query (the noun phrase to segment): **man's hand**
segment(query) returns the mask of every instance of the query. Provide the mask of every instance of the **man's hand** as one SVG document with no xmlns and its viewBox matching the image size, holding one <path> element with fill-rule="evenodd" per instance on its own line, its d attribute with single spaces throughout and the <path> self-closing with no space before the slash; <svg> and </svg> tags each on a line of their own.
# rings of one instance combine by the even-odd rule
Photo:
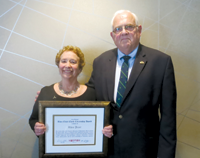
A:
<svg viewBox="0 0 200 158">
<path fill-rule="evenodd" d="M 34 131 L 37 136 L 44 134 L 44 133 L 46 130 L 46 128 L 44 124 L 42 123 L 36 122 L 36 123 L 34 127 Z"/>
<path fill-rule="evenodd" d="M 111 125 L 107 125 L 109 126 L 105 126 L 102 131 L 102 132 L 106 137 L 111 138 L 113 135 L 113 126 Z"/>
<path fill-rule="evenodd" d="M 35 101 L 36 101 L 40 93 L 40 91 L 37 91 L 37 96 L 36 94 Z"/>
</svg>

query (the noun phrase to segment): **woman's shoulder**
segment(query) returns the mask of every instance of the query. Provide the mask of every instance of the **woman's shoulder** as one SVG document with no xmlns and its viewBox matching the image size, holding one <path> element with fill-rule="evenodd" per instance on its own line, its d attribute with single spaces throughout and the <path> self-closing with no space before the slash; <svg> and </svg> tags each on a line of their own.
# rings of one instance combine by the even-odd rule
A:
<svg viewBox="0 0 200 158">
<path fill-rule="evenodd" d="M 88 101 L 95 101 L 96 100 L 96 96 L 95 91 L 93 88 L 89 87 L 87 87 L 86 91 L 84 93 L 81 97 L 84 97 L 81 99 Z"/>
<path fill-rule="evenodd" d="M 87 88 L 86 93 L 88 90 L 88 92 L 96 94 L 95 93 L 95 89 L 87 86 Z"/>
<path fill-rule="evenodd" d="M 55 94 L 54 87 L 53 89 L 54 84 L 47 86 L 45 86 L 41 89 L 40 94 L 41 96 L 46 98 L 49 94 L 50 96 Z"/>
<path fill-rule="evenodd" d="M 53 84 L 48 86 L 44 86 L 41 90 L 42 91 L 44 91 L 52 89 L 55 83 Z"/>
</svg>

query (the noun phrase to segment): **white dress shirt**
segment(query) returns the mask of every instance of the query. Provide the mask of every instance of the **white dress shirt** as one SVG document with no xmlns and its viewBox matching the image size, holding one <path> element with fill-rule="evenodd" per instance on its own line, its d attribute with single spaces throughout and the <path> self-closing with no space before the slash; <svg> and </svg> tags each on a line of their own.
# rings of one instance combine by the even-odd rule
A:
<svg viewBox="0 0 200 158">
<path fill-rule="evenodd" d="M 121 71 L 121 67 L 124 61 L 123 57 L 122 59 L 123 56 L 127 56 L 118 49 L 117 61 L 116 65 L 115 80 L 114 95 L 114 101 L 116 102 L 117 93 L 119 81 Z M 135 60 L 136 55 L 138 48 L 138 46 L 136 49 L 131 52 L 128 56 L 130 56 L 131 57 L 128 62 L 129 62 L 128 76 L 128 80 Z"/>
</svg>

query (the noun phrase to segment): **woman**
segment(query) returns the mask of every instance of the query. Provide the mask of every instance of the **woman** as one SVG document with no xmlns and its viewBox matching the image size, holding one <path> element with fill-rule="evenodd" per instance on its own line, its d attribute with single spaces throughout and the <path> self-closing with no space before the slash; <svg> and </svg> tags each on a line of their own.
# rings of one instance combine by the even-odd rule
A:
<svg viewBox="0 0 200 158">
<path fill-rule="evenodd" d="M 38 101 L 41 100 L 49 100 L 70 101 L 94 101 L 96 100 L 95 93 L 94 89 L 90 88 L 85 85 L 81 85 L 77 80 L 78 75 L 80 74 L 85 64 L 84 55 L 80 49 L 81 48 L 79 48 L 75 46 L 66 46 L 57 53 L 55 61 L 57 66 L 58 66 L 59 72 L 61 76 L 61 81 L 59 82 L 46 87 L 42 88 L 40 93 L 34 105 L 32 113 L 29 119 L 29 123 L 32 129 L 35 133 L 38 136 L 43 134 L 46 130 L 46 128 L 44 124 L 38 122 Z M 102 130 L 104 135 L 110 138 L 112 135 L 112 126 L 110 125 L 111 126 L 107 126 Z"/>
</svg>

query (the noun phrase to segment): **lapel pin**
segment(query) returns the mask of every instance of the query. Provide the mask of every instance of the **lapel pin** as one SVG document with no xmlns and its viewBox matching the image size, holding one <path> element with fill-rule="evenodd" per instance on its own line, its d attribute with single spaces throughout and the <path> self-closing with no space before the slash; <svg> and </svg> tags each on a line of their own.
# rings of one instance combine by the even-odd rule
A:
<svg viewBox="0 0 200 158">
<path fill-rule="evenodd" d="M 140 61 L 140 64 L 144 64 L 144 61 Z"/>
</svg>

